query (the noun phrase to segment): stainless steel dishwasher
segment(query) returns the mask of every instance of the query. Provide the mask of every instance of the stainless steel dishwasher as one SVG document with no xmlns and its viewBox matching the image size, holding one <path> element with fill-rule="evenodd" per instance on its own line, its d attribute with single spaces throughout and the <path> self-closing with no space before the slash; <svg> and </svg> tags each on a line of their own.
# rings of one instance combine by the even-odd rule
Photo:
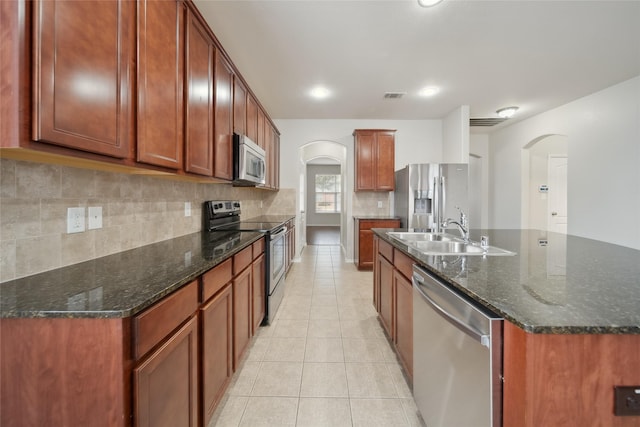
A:
<svg viewBox="0 0 640 427">
<path fill-rule="evenodd" d="M 466 298 L 423 269 L 414 265 L 413 273 L 414 369 L 414 399 L 428 427 L 500 427 L 502 422 L 502 318 Z"/>
</svg>

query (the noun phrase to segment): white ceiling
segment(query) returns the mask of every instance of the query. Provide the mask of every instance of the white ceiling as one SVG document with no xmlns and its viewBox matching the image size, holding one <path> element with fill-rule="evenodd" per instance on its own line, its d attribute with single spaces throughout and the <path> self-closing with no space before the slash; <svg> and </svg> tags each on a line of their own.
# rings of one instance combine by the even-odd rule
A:
<svg viewBox="0 0 640 427">
<path fill-rule="evenodd" d="M 513 105 L 521 107 L 512 123 L 602 89 L 640 74 L 640 1 L 602 1 L 446 0 L 435 8 L 420 8 L 415 0 L 369 1 L 275 1 L 269 0 L 243 1 L 193 0 L 239 70 L 271 117 L 275 119 L 439 119 L 461 105 L 470 105 L 471 118 L 494 117 L 498 108 Z M 334 92 L 330 98 L 320 101 L 311 99 L 307 92 L 319 83 Z M 428 85 L 441 86 L 441 92 L 433 98 L 420 98 L 416 92 Z M 384 92 L 407 92 L 402 99 L 383 100 Z"/>
</svg>

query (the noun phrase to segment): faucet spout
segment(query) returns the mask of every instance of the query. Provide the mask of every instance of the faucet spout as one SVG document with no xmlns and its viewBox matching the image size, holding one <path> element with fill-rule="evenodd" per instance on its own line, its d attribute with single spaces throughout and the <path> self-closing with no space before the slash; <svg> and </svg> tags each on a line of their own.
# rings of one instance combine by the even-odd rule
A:
<svg viewBox="0 0 640 427">
<path fill-rule="evenodd" d="M 470 240 L 469 235 L 469 230 L 467 217 L 462 210 L 458 208 L 460 211 L 460 221 L 456 221 L 451 218 L 447 218 L 442 224 L 443 229 L 446 229 L 450 225 L 456 225 L 460 233 L 462 238 L 465 243 L 469 243 Z"/>
</svg>

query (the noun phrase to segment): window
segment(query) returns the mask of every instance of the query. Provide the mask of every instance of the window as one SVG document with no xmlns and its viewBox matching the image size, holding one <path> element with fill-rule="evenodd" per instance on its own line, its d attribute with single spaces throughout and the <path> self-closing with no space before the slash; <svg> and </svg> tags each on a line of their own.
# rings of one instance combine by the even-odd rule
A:
<svg viewBox="0 0 640 427">
<path fill-rule="evenodd" d="M 333 175 L 319 174 L 315 176 L 315 209 L 316 213 L 339 213 L 341 208 L 340 204 L 341 200 L 341 175 Z"/>
</svg>

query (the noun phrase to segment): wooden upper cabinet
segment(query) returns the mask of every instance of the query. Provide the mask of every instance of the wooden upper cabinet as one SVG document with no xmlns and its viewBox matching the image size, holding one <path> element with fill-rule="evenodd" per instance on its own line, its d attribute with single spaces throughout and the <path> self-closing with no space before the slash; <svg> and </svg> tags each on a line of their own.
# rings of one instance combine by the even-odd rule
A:
<svg viewBox="0 0 640 427">
<path fill-rule="evenodd" d="M 265 115 L 264 111 L 260 108 L 258 108 L 257 115 L 257 140 L 253 140 L 262 148 L 266 151 L 268 151 L 268 146 L 267 148 L 268 141 L 266 140 L 267 136 L 265 130 L 265 126 L 266 122 Z"/>
<path fill-rule="evenodd" d="M 273 159 L 274 179 L 273 184 L 274 182 L 274 189 L 280 189 L 280 136 L 276 130 L 272 128 L 273 136 L 273 149 L 274 155 Z"/>
<path fill-rule="evenodd" d="M 376 190 L 393 191 L 395 186 L 394 184 L 395 162 L 395 131 L 384 131 L 376 133 L 376 169 Z"/>
<path fill-rule="evenodd" d="M 214 176 L 218 178 L 229 180 L 233 179 L 233 142 L 232 138 L 233 130 L 233 81 L 234 73 L 229 63 L 223 56 L 220 50 L 216 50 L 215 71 L 215 97 L 214 108 L 215 112 L 214 141 Z"/>
<path fill-rule="evenodd" d="M 395 130 L 354 130 L 355 144 L 355 168 L 356 178 L 355 191 L 394 191 L 394 184 Z"/>
<path fill-rule="evenodd" d="M 119 158 L 129 158 L 132 137 L 133 61 L 135 52 L 134 25 L 134 3 L 126 1 L 92 2 L 72 1 L 37 1 L 34 6 L 33 32 L 34 50 L 34 96 L 33 139 L 39 141 Z"/>
<path fill-rule="evenodd" d="M 189 11 L 187 17 L 186 48 L 186 77 L 185 88 L 186 92 L 185 123 L 186 134 L 185 143 L 185 171 L 207 176 L 213 176 L 213 142 L 214 126 L 213 103 L 213 83 L 215 52 L 215 48 L 204 26 L 194 14 Z"/>
<path fill-rule="evenodd" d="M 247 91 L 241 80 L 236 76 L 234 76 L 233 106 L 233 115 L 234 133 L 241 135 L 246 134 L 247 111 Z"/>
<path fill-rule="evenodd" d="M 258 106 L 257 102 L 254 97 L 248 93 L 246 103 L 246 135 L 252 140 L 258 144 Z"/>
<path fill-rule="evenodd" d="M 185 6 L 180 0 L 139 0 L 138 5 L 138 55 L 137 158 L 139 162 L 175 169 L 183 169 L 183 106 L 184 62 L 183 56 Z"/>
</svg>

